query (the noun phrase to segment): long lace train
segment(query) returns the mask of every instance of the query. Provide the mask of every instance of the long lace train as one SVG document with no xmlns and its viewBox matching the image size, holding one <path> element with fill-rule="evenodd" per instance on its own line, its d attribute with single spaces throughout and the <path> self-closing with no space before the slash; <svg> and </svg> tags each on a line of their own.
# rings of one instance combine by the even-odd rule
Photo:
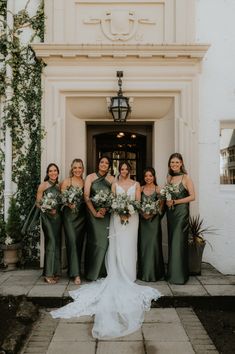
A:
<svg viewBox="0 0 235 354">
<path fill-rule="evenodd" d="M 74 301 L 59 309 L 50 312 L 54 318 L 66 318 L 77 317 L 85 315 L 95 315 L 92 333 L 93 337 L 101 339 L 118 337 L 127 335 L 139 329 L 143 323 L 144 317 L 144 312 L 150 310 L 152 300 L 157 300 L 161 295 L 158 290 L 147 286 L 142 286 L 134 283 L 134 279 L 136 272 L 136 256 L 138 221 L 138 215 L 136 214 L 131 216 L 128 224 L 124 226 L 120 222 L 119 216 L 112 215 L 110 223 L 110 227 L 109 246 L 106 258 L 107 277 L 82 286 L 77 290 L 69 292 Z"/>
</svg>

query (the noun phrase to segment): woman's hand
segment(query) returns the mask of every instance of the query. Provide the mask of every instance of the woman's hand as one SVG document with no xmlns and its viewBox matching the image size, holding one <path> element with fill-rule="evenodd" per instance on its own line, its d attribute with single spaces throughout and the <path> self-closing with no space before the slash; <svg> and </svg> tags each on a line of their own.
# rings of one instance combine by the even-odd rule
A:
<svg viewBox="0 0 235 354">
<path fill-rule="evenodd" d="M 148 220 L 152 218 L 153 216 L 154 215 L 143 213 L 145 214 L 142 214 L 144 219 Z"/>
<path fill-rule="evenodd" d="M 104 218 L 104 216 L 100 211 L 100 210 L 96 212 L 94 216 L 97 218 L 102 218 L 100 219 Z"/>
<path fill-rule="evenodd" d="M 76 205 L 75 207 L 75 204 L 68 204 L 68 207 L 71 209 L 75 209 Z"/>
<path fill-rule="evenodd" d="M 99 211 L 100 214 L 104 216 L 106 213 L 106 208 L 100 208 Z"/>
<path fill-rule="evenodd" d="M 166 204 L 168 207 L 168 208 L 172 208 L 174 206 L 175 202 L 174 200 L 168 200 L 167 199 Z"/>
<path fill-rule="evenodd" d="M 55 210 L 57 209 L 51 209 L 50 212 L 51 215 L 55 215 L 57 211 Z"/>
</svg>

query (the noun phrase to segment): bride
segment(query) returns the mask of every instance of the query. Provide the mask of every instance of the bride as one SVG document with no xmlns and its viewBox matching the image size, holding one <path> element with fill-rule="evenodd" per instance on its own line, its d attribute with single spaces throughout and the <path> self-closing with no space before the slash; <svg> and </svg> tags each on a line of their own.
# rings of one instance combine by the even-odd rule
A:
<svg viewBox="0 0 235 354">
<path fill-rule="evenodd" d="M 93 337 L 101 339 L 118 337 L 127 335 L 139 329 L 144 319 L 144 312 L 150 309 L 151 305 L 151 300 L 157 300 L 161 295 L 157 290 L 147 286 L 140 286 L 135 283 L 136 277 L 137 245 L 138 226 L 139 218 L 137 213 L 129 216 L 127 223 L 123 224 L 119 215 L 113 214 L 110 219 L 109 238 L 109 247 L 106 256 L 105 262 L 107 270 L 107 277 L 82 286 L 77 290 L 68 292 L 74 301 L 59 309 L 50 312 L 54 318 L 68 318 L 86 315 L 94 316 L 94 325 L 92 331 Z M 119 167 L 119 177 L 116 182 L 112 184 L 112 190 L 115 195 L 126 193 L 132 200 L 140 200 L 140 188 L 139 183 L 130 179 L 130 165 L 126 162 L 122 162 Z"/>
</svg>

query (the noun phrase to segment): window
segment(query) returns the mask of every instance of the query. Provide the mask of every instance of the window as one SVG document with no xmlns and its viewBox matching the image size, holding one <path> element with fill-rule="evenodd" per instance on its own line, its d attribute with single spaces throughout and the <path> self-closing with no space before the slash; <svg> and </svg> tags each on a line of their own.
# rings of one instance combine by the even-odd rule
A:
<svg viewBox="0 0 235 354">
<path fill-rule="evenodd" d="M 222 123 L 221 125 L 220 136 L 220 183 L 223 184 L 235 184 L 235 123 Z"/>
</svg>

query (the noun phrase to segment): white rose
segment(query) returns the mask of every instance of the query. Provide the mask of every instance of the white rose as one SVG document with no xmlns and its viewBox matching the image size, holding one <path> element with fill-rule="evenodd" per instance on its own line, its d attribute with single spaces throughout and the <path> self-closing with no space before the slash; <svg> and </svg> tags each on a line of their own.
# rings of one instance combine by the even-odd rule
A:
<svg viewBox="0 0 235 354">
<path fill-rule="evenodd" d="M 129 205 L 128 208 L 129 212 L 131 215 L 134 214 L 135 211 L 133 205 Z"/>
</svg>

